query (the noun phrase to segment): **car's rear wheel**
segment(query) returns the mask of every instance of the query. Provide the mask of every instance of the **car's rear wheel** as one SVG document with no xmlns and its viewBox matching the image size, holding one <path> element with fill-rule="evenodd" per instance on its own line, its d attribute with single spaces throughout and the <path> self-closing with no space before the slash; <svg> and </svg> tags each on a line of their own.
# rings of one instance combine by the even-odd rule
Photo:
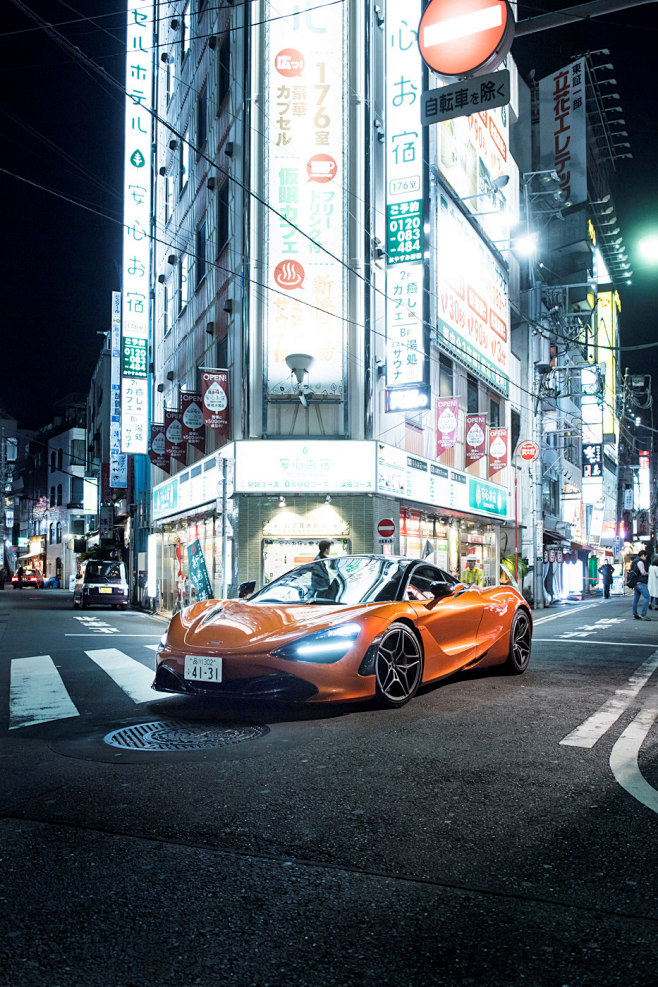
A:
<svg viewBox="0 0 658 987">
<path fill-rule="evenodd" d="M 510 633 L 510 641 L 508 658 L 502 667 L 504 671 L 510 674 L 520 674 L 524 672 L 528 665 L 530 659 L 532 630 L 530 617 L 525 610 L 518 610 L 514 617 Z"/>
<path fill-rule="evenodd" d="M 423 666 L 423 657 L 420 642 L 409 626 L 403 623 L 396 622 L 390 625 L 384 633 L 379 644 L 376 660 L 376 682 L 378 698 L 386 705 L 392 707 L 400 707 L 410 700 L 417 691 L 422 680 Z"/>
</svg>

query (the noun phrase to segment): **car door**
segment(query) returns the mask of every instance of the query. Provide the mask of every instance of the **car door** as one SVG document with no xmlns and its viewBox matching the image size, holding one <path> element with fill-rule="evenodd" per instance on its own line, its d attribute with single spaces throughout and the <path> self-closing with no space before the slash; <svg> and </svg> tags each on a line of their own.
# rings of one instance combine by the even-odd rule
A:
<svg viewBox="0 0 658 987">
<path fill-rule="evenodd" d="M 425 658 L 425 672 L 424 677 L 426 681 L 456 671 L 475 659 L 477 634 L 483 613 L 482 594 L 480 587 L 457 583 L 452 576 L 431 565 L 421 564 L 414 568 L 408 581 L 406 599 L 413 610 L 423 643 Z M 437 598 L 431 587 L 438 582 L 445 583 L 445 592 Z"/>
</svg>

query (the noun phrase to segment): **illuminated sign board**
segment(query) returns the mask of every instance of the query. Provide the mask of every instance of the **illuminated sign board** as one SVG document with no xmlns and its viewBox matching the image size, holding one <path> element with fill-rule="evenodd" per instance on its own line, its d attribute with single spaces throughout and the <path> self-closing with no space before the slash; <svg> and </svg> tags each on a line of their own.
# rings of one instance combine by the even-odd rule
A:
<svg viewBox="0 0 658 987">
<path fill-rule="evenodd" d="M 422 63 L 418 50 L 415 26 L 420 19 L 421 7 L 419 0 L 391 0 L 386 5 L 386 34 L 389 41 L 386 48 L 386 128 L 385 133 L 386 155 L 386 385 L 387 389 L 409 387 L 413 390 L 427 381 L 429 344 L 423 321 L 423 135 L 420 117 L 422 86 Z"/>
<path fill-rule="evenodd" d="M 87 514 L 94 514 L 98 513 L 98 479 L 93 477 L 83 477 L 83 511 Z"/>
<path fill-rule="evenodd" d="M 582 448 L 581 460 L 583 469 L 582 496 L 583 504 L 594 505 L 603 497 L 602 447 L 603 442 L 602 413 L 599 391 L 599 379 L 597 368 L 582 368 L 581 375 Z"/>
<path fill-rule="evenodd" d="M 271 397 L 298 394 L 298 383 L 284 361 L 288 354 L 310 351 L 315 360 L 307 381 L 316 396 L 343 397 L 346 288 L 344 261 L 346 254 L 346 150 L 347 146 L 346 79 L 348 73 L 346 33 L 347 5 L 318 7 L 302 12 L 296 0 L 284 0 L 276 4 L 267 2 L 264 9 L 265 37 L 264 103 L 265 197 L 274 209 L 264 211 L 266 288 L 264 307 L 266 343 L 266 376 L 268 393 Z"/>
<path fill-rule="evenodd" d="M 585 62 L 581 59 L 542 79 L 539 84 L 540 118 L 540 167 L 542 171 L 556 171 L 567 202 L 574 204 L 585 202 L 587 198 L 586 126 Z"/>
<path fill-rule="evenodd" d="M 439 194 L 436 219 L 437 243 L 435 254 L 436 318 L 437 343 L 474 372 L 478 377 L 507 397 L 509 391 L 510 334 L 509 329 L 509 303 L 507 273 L 503 264 L 497 260 L 482 238 L 445 194 Z"/>
<path fill-rule="evenodd" d="M 123 355 L 121 381 L 121 452 L 146 455 L 148 447 L 148 426 L 147 351 L 149 335 L 150 307 L 149 301 L 150 269 L 151 154 L 152 128 L 151 120 L 153 36 L 153 5 L 151 0 L 134 0 L 128 11 L 126 58 L 126 81 L 124 165 L 124 223 L 122 279 L 122 351 Z"/>
<path fill-rule="evenodd" d="M 618 315 L 621 305 L 617 292 L 598 292 L 596 308 L 597 350 L 599 364 L 605 368 L 605 376 L 602 413 L 602 430 L 604 435 L 616 440 L 617 429 L 616 406 L 616 349 L 619 343 L 618 334 Z"/>
<path fill-rule="evenodd" d="M 200 507 L 205 504 L 214 504 L 222 496 L 224 481 L 223 456 L 214 453 L 154 487 L 152 497 L 152 516 L 154 520 Z"/>
<path fill-rule="evenodd" d="M 261 441 L 236 442 L 235 488 L 237 492 L 258 493 L 270 491 L 278 493 L 311 492 L 334 493 L 375 492 L 375 443 L 368 441 L 279 440 Z"/>
<path fill-rule="evenodd" d="M 121 293 L 114 290 L 112 297 L 110 376 L 111 389 L 110 406 L 110 486 L 117 488 L 127 488 L 127 455 L 121 451 Z"/>
</svg>

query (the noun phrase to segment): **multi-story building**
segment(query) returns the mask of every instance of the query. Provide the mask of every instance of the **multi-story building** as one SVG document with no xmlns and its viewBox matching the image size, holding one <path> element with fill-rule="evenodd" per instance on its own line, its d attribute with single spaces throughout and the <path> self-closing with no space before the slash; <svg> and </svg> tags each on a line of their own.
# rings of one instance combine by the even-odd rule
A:
<svg viewBox="0 0 658 987">
<path fill-rule="evenodd" d="M 380 8 L 359 3 L 299 12 L 293 4 L 212 5 L 184 0 L 158 5 L 152 275 L 154 297 L 151 346 L 153 423 L 169 419 L 203 391 L 204 370 L 226 370 L 228 383 L 214 396 L 231 420 L 181 448 L 170 433 L 176 452 L 154 467 L 149 571 L 160 602 L 171 607 L 186 574 L 185 545 L 199 538 L 216 594 L 228 593 L 247 577 L 261 582 L 316 553 L 319 538 L 332 538 L 338 551 L 404 553 L 431 559 L 453 572 L 462 571 L 465 555 L 475 552 L 487 583 L 497 582 L 500 555 L 514 553 L 514 502 L 510 451 L 532 412 L 525 393 L 526 367 L 510 343 L 509 280 L 516 276 L 504 207 L 517 208 L 518 173 L 509 145 L 510 124 L 519 114 L 513 63 L 511 105 L 425 128 L 420 127 L 420 94 L 429 84 L 413 35 L 421 12 L 397 1 Z"/>
<path fill-rule="evenodd" d="M 46 556 L 44 573 L 46 577 L 57 577 L 62 587 L 67 588 L 77 569 L 77 552 L 84 547 L 85 515 L 86 427 L 86 404 L 84 395 L 72 394 L 58 401 L 54 407 L 53 422 L 43 430 L 47 445 L 48 491 L 48 503 L 45 521 Z M 93 494 L 87 505 L 87 512 L 94 513 Z M 87 494 L 92 494 L 96 490 L 90 486 Z"/>
</svg>

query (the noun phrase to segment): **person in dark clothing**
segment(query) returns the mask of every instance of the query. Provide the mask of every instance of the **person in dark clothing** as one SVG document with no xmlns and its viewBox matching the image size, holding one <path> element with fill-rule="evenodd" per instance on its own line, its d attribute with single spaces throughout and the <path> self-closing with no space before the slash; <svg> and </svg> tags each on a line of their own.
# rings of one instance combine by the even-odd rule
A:
<svg viewBox="0 0 658 987">
<path fill-rule="evenodd" d="M 633 619 L 639 619 L 650 620 L 647 614 L 650 599 L 648 585 L 648 563 L 647 559 L 648 555 L 647 551 L 643 549 L 632 563 L 631 568 L 637 570 L 637 580 L 634 587 L 634 592 L 632 609 Z M 643 601 L 642 613 L 638 615 L 638 604 L 641 597 Z"/>
<path fill-rule="evenodd" d="M 602 577 L 603 583 L 604 598 L 608 599 L 610 595 L 610 588 L 611 588 L 614 570 L 612 565 L 608 562 L 607 562 L 599 568 Z"/>
<path fill-rule="evenodd" d="M 328 594 L 331 583 L 331 578 L 328 570 L 326 566 L 321 564 L 313 567 L 311 575 L 311 590 L 313 597 L 325 598 Z M 329 552 L 332 542 L 328 540 L 321 540 L 318 545 L 319 552 L 315 557 L 314 562 L 321 562 L 329 558 Z"/>
</svg>

